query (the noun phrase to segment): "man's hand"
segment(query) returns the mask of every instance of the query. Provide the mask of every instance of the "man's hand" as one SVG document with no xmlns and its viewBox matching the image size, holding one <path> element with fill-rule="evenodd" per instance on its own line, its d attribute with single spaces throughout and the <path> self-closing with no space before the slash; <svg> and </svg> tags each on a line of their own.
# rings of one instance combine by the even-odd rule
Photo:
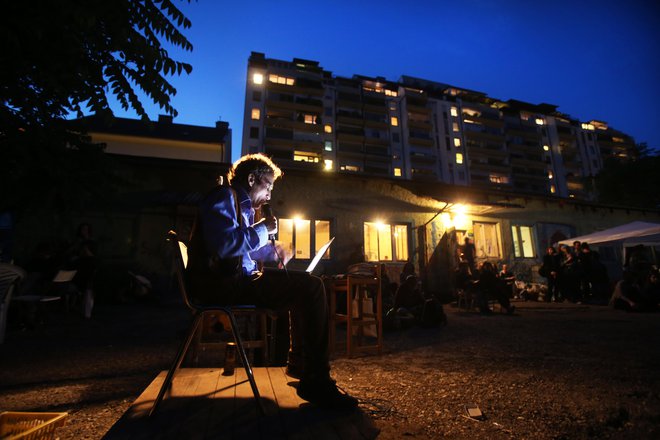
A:
<svg viewBox="0 0 660 440">
<path fill-rule="evenodd" d="M 275 249 L 275 251 L 277 255 L 278 260 L 282 265 L 286 265 L 291 258 L 292 258 L 292 254 L 288 249 L 288 248 L 283 247 L 280 243 L 276 242 Z"/>
<path fill-rule="evenodd" d="M 277 218 L 273 216 L 268 216 L 270 217 L 265 217 L 263 220 L 267 228 L 267 230 L 269 235 L 275 235 L 278 231 L 278 227 Z"/>
</svg>

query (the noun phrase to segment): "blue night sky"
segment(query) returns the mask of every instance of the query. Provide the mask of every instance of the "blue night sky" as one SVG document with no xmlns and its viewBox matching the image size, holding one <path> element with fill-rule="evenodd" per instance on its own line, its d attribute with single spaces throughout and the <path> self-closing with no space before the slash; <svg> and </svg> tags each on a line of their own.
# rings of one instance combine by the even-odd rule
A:
<svg viewBox="0 0 660 440">
<path fill-rule="evenodd" d="M 532 103 L 550 103 L 558 106 L 558 110 L 582 121 L 601 120 L 656 149 L 660 150 L 660 38 L 660 7 L 655 0 L 583 1 L 552 0 L 545 2 L 512 0 L 392 1 L 387 0 L 319 1 L 194 1 L 176 3 L 192 22 L 192 28 L 183 31 L 195 47 L 192 52 L 169 51 L 174 58 L 194 65 L 191 75 L 170 78 L 177 91 L 172 103 L 179 113 L 174 122 L 212 127 L 218 119 L 228 121 L 233 131 L 233 160 L 240 155 L 247 63 L 251 51 L 262 52 L 268 57 L 290 61 L 294 57 L 319 61 L 322 67 L 339 76 L 382 76 L 395 82 L 402 75 L 409 75 L 483 92 L 496 99 L 515 99 Z M 153 120 L 162 112 L 154 105 L 146 105 L 149 115 Z M 114 105 L 115 115 L 123 117 L 136 117 Z"/>
</svg>

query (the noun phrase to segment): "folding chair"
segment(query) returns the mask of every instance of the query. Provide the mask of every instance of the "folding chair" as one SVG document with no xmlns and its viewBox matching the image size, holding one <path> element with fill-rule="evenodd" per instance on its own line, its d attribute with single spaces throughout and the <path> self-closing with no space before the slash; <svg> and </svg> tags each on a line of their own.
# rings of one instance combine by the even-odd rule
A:
<svg viewBox="0 0 660 440">
<path fill-rule="evenodd" d="M 17 286 L 26 275 L 25 271 L 21 268 L 12 264 L 0 263 L 0 344 L 4 343 L 8 311 L 12 296 Z"/>
<path fill-rule="evenodd" d="M 245 345 L 240 333 L 234 312 L 243 311 L 260 311 L 254 305 L 203 305 L 194 303 L 189 296 L 184 276 L 184 271 L 187 264 L 187 246 L 178 240 L 175 231 L 170 231 L 167 236 L 173 252 L 175 271 L 183 301 L 193 313 L 193 321 L 185 338 L 169 370 L 151 409 L 149 415 L 153 415 L 171 384 L 175 374 L 179 368 L 196 334 L 201 327 L 204 317 L 208 313 L 220 313 L 225 315 L 229 321 L 238 354 L 245 370 L 253 393 L 260 412 L 264 415 L 264 410 L 251 366 L 245 350 Z"/>
</svg>

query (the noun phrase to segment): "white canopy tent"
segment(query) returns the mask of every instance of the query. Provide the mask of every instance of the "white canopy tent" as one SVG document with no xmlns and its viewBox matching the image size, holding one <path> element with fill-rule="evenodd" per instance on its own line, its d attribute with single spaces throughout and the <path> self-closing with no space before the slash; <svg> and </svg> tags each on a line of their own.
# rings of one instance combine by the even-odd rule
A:
<svg viewBox="0 0 660 440">
<path fill-rule="evenodd" d="M 599 246 L 612 246 L 620 244 L 626 247 L 642 244 L 648 246 L 660 245 L 660 224 L 637 221 L 582 236 L 575 237 L 560 241 L 558 244 L 563 244 L 571 246 L 574 241 L 586 242 L 590 245 Z"/>
<path fill-rule="evenodd" d="M 657 250 L 660 246 L 660 224 L 637 221 L 581 236 L 571 238 L 558 242 L 559 245 L 566 245 L 571 246 L 574 241 L 579 241 L 583 243 L 588 243 L 590 247 L 594 247 L 604 250 L 603 247 L 611 247 L 613 252 L 611 259 L 606 258 L 601 258 L 601 262 L 606 265 L 611 276 L 617 278 L 621 276 L 621 271 L 624 264 L 628 259 L 627 255 L 630 249 L 641 245 L 644 246 L 644 253 L 650 262 L 657 264 L 659 256 Z"/>
</svg>

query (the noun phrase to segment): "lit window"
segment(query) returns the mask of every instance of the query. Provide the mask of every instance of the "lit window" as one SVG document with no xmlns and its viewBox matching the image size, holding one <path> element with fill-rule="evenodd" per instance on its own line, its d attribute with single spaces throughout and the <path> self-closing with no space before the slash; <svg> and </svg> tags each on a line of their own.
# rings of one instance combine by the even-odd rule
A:
<svg viewBox="0 0 660 440">
<path fill-rule="evenodd" d="M 263 84 L 263 78 L 264 80 L 263 74 L 259 73 L 254 73 L 253 76 L 253 83 L 256 84 Z"/>
<path fill-rule="evenodd" d="M 551 148 L 547 145 L 543 145 L 543 150 L 545 151 L 549 151 L 550 149 Z"/>
<path fill-rule="evenodd" d="M 388 96 L 396 97 L 398 96 L 398 92 L 393 90 L 385 89 L 385 95 Z"/>
<path fill-rule="evenodd" d="M 294 254 L 295 258 L 307 259 L 311 258 L 311 233 L 310 228 L 311 224 L 310 220 L 296 218 L 294 221 L 294 237 L 295 243 Z"/>
<path fill-rule="evenodd" d="M 332 141 L 325 141 L 324 146 L 325 151 L 332 151 L 333 149 L 332 145 Z"/>
<path fill-rule="evenodd" d="M 553 175 L 552 171 L 549 171 L 548 174 L 548 179 L 552 179 L 553 177 Z"/>
<path fill-rule="evenodd" d="M 595 129 L 594 125 L 585 123 L 582 123 L 581 125 L 582 129 L 587 130 L 594 131 Z"/>
<path fill-rule="evenodd" d="M 305 114 L 304 117 L 304 123 L 307 124 L 315 124 L 316 116 L 314 115 L 309 114 Z"/>
<path fill-rule="evenodd" d="M 514 249 L 514 256 L 517 258 L 534 258 L 534 253 L 532 236 L 532 228 L 528 226 L 520 226 L 514 225 L 512 228 L 512 233 Z"/>
<path fill-rule="evenodd" d="M 408 261 L 408 225 L 391 225 L 378 222 L 364 222 L 364 250 L 367 261 Z"/>
<path fill-rule="evenodd" d="M 452 123 L 452 129 L 454 132 L 458 132 L 459 130 L 459 126 L 457 122 L 453 122 L 455 123 Z"/>
<path fill-rule="evenodd" d="M 294 151 L 294 161 L 300 161 L 304 162 L 317 163 L 319 162 L 319 158 L 318 154 L 310 152 L 300 151 Z"/>
<path fill-rule="evenodd" d="M 330 222 L 326 220 L 315 220 L 314 223 L 315 249 L 315 254 L 319 251 L 322 246 L 330 240 Z M 327 251 L 325 255 L 321 258 L 325 259 L 329 259 L 329 252 Z"/>
<path fill-rule="evenodd" d="M 459 138 L 455 138 L 453 139 L 454 143 L 455 148 L 456 147 L 460 147 L 461 145 L 461 140 Z"/>
<path fill-rule="evenodd" d="M 463 162 L 463 155 L 461 153 L 457 153 L 456 156 L 456 163 L 458 164 L 462 164 Z"/>
<path fill-rule="evenodd" d="M 507 184 L 508 182 L 508 177 L 499 175 L 498 175 L 493 174 L 489 175 L 489 181 L 492 183 Z"/>
<path fill-rule="evenodd" d="M 256 108 L 253 108 L 251 112 L 251 116 L 252 120 L 259 120 L 260 118 L 260 109 Z"/>
<path fill-rule="evenodd" d="M 551 185 L 550 188 L 550 192 L 554 194 L 555 192 L 556 194 L 556 189 L 555 185 Z"/>
<path fill-rule="evenodd" d="M 391 125 L 394 126 L 398 126 L 398 118 L 393 116 L 391 118 Z"/>
<path fill-rule="evenodd" d="M 536 118 L 535 121 L 536 124 L 539 125 L 544 125 L 545 123 L 545 121 L 541 118 Z"/>
<path fill-rule="evenodd" d="M 329 159 L 325 159 L 324 162 L 324 170 L 329 171 L 331 171 L 333 168 L 333 161 Z"/>
<path fill-rule="evenodd" d="M 270 82 L 280 84 L 286 85 L 293 86 L 295 82 L 293 78 L 289 78 L 282 76 L 281 76 L 274 74 L 270 74 L 268 78 Z"/>
<path fill-rule="evenodd" d="M 324 132 L 327 133 L 332 133 L 333 129 L 332 131 L 332 126 L 328 124 L 327 123 L 324 127 Z"/>
<path fill-rule="evenodd" d="M 397 167 L 395 167 L 394 170 L 394 176 L 396 177 L 400 177 L 402 176 L 402 172 L 401 168 Z"/>
<path fill-rule="evenodd" d="M 360 170 L 361 169 L 357 166 L 351 165 L 344 165 L 339 168 L 343 171 L 359 172 Z"/>
<path fill-rule="evenodd" d="M 473 225 L 474 241 L 478 257 L 485 258 L 501 258 L 499 232 L 497 224 L 493 223 L 488 223 L 474 222 Z"/>
<path fill-rule="evenodd" d="M 456 107 L 451 107 L 451 108 L 450 112 L 451 116 L 456 117 L 458 116 L 458 111 Z"/>
<path fill-rule="evenodd" d="M 326 220 L 311 220 L 299 218 L 278 218 L 278 241 L 293 257 L 293 259 L 307 259 L 312 258 L 311 249 L 314 249 L 315 253 L 330 239 L 330 222 Z M 327 252 L 322 259 L 330 259 L 330 251 Z"/>
</svg>

